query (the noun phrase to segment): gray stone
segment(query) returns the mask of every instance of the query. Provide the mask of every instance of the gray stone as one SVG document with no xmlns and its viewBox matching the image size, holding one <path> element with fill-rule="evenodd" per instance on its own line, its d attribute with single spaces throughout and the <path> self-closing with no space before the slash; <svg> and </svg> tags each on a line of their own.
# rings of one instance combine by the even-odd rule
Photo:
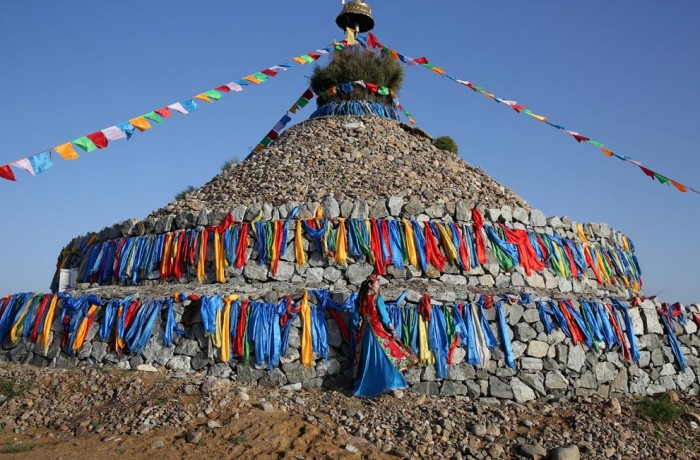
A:
<svg viewBox="0 0 700 460">
<path fill-rule="evenodd" d="M 574 380 L 574 386 L 589 389 L 594 389 L 598 386 L 594 374 L 590 371 L 585 371 L 578 379 Z"/>
<path fill-rule="evenodd" d="M 341 217 L 349 218 L 351 215 L 353 208 L 354 204 L 352 201 L 346 200 L 342 200 L 340 203 L 340 209 Z"/>
<path fill-rule="evenodd" d="M 568 380 L 564 377 L 560 371 L 556 370 L 557 371 L 551 371 L 546 374 L 545 381 L 544 383 L 546 388 L 552 390 L 563 390 L 567 388 L 569 384 Z"/>
<path fill-rule="evenodd" d="M 467 386 L 462 383 L 454 381 L 447 380 L 442 383 L 442 386 L 440 392 L 440 396 L 450 396 L 467 395 L 468 391 Z"/>
<path fill-rule="evenodd" d="M 238 363 L 236 366 L 237 381 L 243 384 L 251 384 L 256 382 L 260 379 L 266 374 L 266 370 L 257 369 L 249 364 L 247 363 Z"/>
<path fill-rule="evenodd" d="M 390 215 L 389 211 L 386 206 L 386 202 L 383 200 L 378 200 L 376 204 L 372 208 L 370 212 L 370 218 L 381 219 L 385 218 Z"/>
<path fill-rule="evenodd" d="M 663 347 L 663 342 L 660 336 L 655 334 L 647 334 L 641 336 L 638 341 L 640 349 L 654 350 L 659 349 Z"/>
<path fill-rule="evenodd" d="M 586 354 L 581 345 L 575 346 L 573 344 L 569 346 L 568 352 L 567 367 L 575 372 L 580 372 L 586 361 Z"/>
<path fill-rule="evenodd" d="M 175 356 L 169 359 L 166 365 L 166 368 L 175 371 L 184 371 L 186 372 L 191 370 L 190 364 L 191 358 L 187 356 L 183 356 Z"/>
<path fill-rule="evenodd" d="M 646 300 L 640 304 L 639 310 L 644 326 L 644 332 L 648 334 L 663 334 L 664 332 L 657 313 L 656 308 L 653 302 L 649 300 Z"/>
<path fill-rule="evenodd" d="M 325 268 L 323 272 L 323 278 L 328 281 L 330 282 L 334 282 L 338 280 L 342 275 L 341 271 L 334 267 L 330 266 L 326 268 Z"/>
<path fill-rule="evenodd" d="M 676 380 L 677 385 L 680 390 L 685 390 L 693 384 L 696 380 L 696 375 L 691 367 L 687 367 L 684 371 L 678 373 Z"/>
<path fill-rule="evenodd" d="M 510 386 L 495 376 L 491 376 L 489 379 L 489 391 L 490 395 L 502 399 L 513 399 L 513 390 Z"/>
<path fill-rule="evenodd" d="M 345 272 L 345 276 L 349 283 L 355 285 L 360 285 L 369 275 L 373 273 L 374 269 L 373 265 L 367 264 L 351 264 Z"/>
<path fill-rule="evenodd" d="M 355 201 L 351 214 L 350 218 L 367 218 L 369 215 L 368 203 L 364 200 L 360 199 Z"/>
<path fill-rule="evenodd" d="M 277 281 L 287 281 L 291 279 L 295 272 L 295 265 L 294 263 L 281 260 L 280 262 L 279 260 L 276 274 L 272 275 L 272 278 Z M 244 273 L 245 275 L 245 268 Z"/>
<path fill-rule="evenodd" d="M 521 380 L 536 391 L 540 395 L 546 395 L 546 390 L 544 386 L 544 377 L 541 372 L 531 373 L 521 372 L 518 376 Z"/>
<path fill-rule="evenodd" d="M 208 375 L 218 378 L 228 378 L 232 374 L 232 370 L 228 363 L 216 363 L 209 367 L 208 371 Z"/>
<path fill-rule="evenodd" d="M 495 281 L 492 275 L 484 275 L 478 277 L 479 285 L 483 286 L 484 287 L 491 287 L 495 286 Z"/>
<path fill-rule="evenodd" d="M 436 382 L 420 382 L 415 384 L 410 388 L 415 392 L 426 395 L 439 396 L 439 390 L 438 386 Z"/>
<path fill-rule="evenodd" d="M 462 222 L 467 222 L 471 220 L 471 207 L 463 200 L 458 200 L 455 204 L 455 220 Z"/>
<path fill-rule="evenodd" d="M 341 367 L 339 361 L 333 358 L 329 358 L 328 360 L 320 360 L 316 365 L 316 373 L 317 377 L 321 377 L 335 375 L 339 374 Z"/>
<path fill-rule="evenodd" d="M 533 371 L 539 371 L 543 369 L 543 362 L 541 359 L 528 357 L 523 357 L 520 361 L 520 368 L 524 370 Z"/>
<path fill-rule="evenodd" d="M 600 383 L 606 383 L 611 381 L 618 375 L 617 369 L 613 363 L 607 362 L 599 362 L 594 369 L 597 381 Z"/>
<path fill-rule="evenodd" d="M 295 362 L 293 363 L 283 364 L 282 369 L 285 373 L 290 384 L 291 383 L 296 383 L 300 382 L 303 384 L 309 381 L 317 376 L 316 372 L 314 367 L 306 367 L 302 366 L 300 362 Z"/>
<path fill-rule="evenodd" d="M 569 445 L 564 447 L 559 447 L 552 449 L 548 452 L 548 460 L 580 460 L 580 455 L 579 448 L 575 445 Z"/>
<path fill-rule="evenodd" d="M 510 382 L 514 397 L 516 401 L 520 403 L 532 400 L 536 398 L 535 392 L 527 385 L 517 378 L 512 378 Z"/>
<path fill-rule="evenodd" d="M 545 342 L 540 341 L 536 340 L 533 340 L 529 342 L 527 350 L 525 355 L 535 358 L 542 358 L 546 356 L 549 350 L 549 345 Z"/>
<path fill-rule="evenodd" d="M 626 368 L 623 368 L 618 374 L 611 382 L 610 387 L 612 392 L 617 392 L 628 393 L 628 372 Z"/>
<path fill-rule="evenodd" d="M 322 201 L 323 211 L 323 217 L 328 218 L 336 218 L 340 216 L 340 207 L 338 202 L 333 196 L 328 196 Z"/>
<path fill-rule="evenodd" d="M 546 218 L 540 210 L 534 209 L 530 213 L 530 224 L 535 227 L 544 227 L 548 224 Z M 527 221 L 522 223 L 527 224 Z"/>
<path fill-rule="evenodd" d="M 101 361 L 105 357 L 107 353 L 108 345 L 106 342 L 97 341 L 92 343 L 93 345 L 91 353 L 91 357 L 97 361 Z"/>
<path fill-rule="evenodd" d="M 161 365 L 165 365 L 170 361 L 174 354 L 174 347 L 166 347 L 163 345 L 162 332 L 161 332 L 150 339 L 144 348 L 142 355 L 146 362 L 147 363 Z"/>
<path fill-rule="evenodd" d="M 522 444 L 518 446 L 518 453 L 526 459 L 533 460 L 543 460 L 547 454 L 547 451 L 543 448 L 537 445 L 527 444 Z"/>
<path fill-rule="evenodd" d="M 451 285 L 466 286 L 467 284 L 467 280 L 465 276 L 459 275 L 444 274 L 440 277 L 440 281 L 447 285 Z"/>
<path fill-rule="evenodd" d="M 315 283 L 323 283 L 324 269 L 320 267 L 310 267 L 305 273 L 306 282 L 310 284 Z"/>
<path fill-rule="evenodd" d="M 526 323 L 520 323 L 515 326 L 515 338 L 520 341 L 524 342 L 528 342 L 532 340 L 537 336 L 537 332 L 529 325 Z"/>
<path fill-rule="evenodd" d="M 545 289 L 546 286 L 544 278 L 540 274 L 532 272 L 531 276 L 525 276 L 525 284 L 530 287 L 540 289 Z"/>
<path fill-rule="evenodd" d="M 331 319 L 327 319 L 326 324 L 327 342 L 330 347 L 340 348 L 343 342 L 343 338 L 337 323 Z"/>
<path fill-rule="evenodd" d="M 420 200 L 417 196 L 412 196 L 403 208 L 403 214 L 407 217 L 416 216 L 422 212 L 424 207 Z"/>
<path fill-rule="evenodd" d="M 388 198 L 387 202 L 387 206 L 390 214 L 395 217 L 399 217 L 401 215 L 401 211 L 403 206 L 403 198 L 401 197 L 393 196 Z"/>
<path fill-rule="evenodd" d="M 512 326 L 517 325 L 520 321 L 523 315 L 524 311 L 524 307 L 519 304 L 512 304 L 514 305 L 509 305 L 506 309 L 508 317 L 507 316 L 508 323 Z"/>
<path fill-rule="evenodd" d="M 253 261 L 249 261 L 245 266 L 243 271 L 243 275 L 248 279 L 258 281 L 267 281 L 268 275 L 268 265 L 261 265 L 258 263 Z"/>
<path fill-rule="evenodd" d="M 174 352 L 179 355 L 194 356 L 200 351 L 199 343 L 195 340 L 182 337 L 175 348 Z"/>
<path fill-rule="evenodd" d="M 530 221 L 528 214 L 526 210 L 520 207 L 515 207 L 512 212 L 512 217 L 513 221 L 521 222 L 522 223 L 526 225 L 529 225 Z"/>
<path fill-rule="evenodd" d="M 573 290 L 573 286 L 571 281 L 565 278 L 559 276 L 555 279 L 557 280 L 558 290 L 563 293 L 567 293 L 572 291 Z"/>
</svg>

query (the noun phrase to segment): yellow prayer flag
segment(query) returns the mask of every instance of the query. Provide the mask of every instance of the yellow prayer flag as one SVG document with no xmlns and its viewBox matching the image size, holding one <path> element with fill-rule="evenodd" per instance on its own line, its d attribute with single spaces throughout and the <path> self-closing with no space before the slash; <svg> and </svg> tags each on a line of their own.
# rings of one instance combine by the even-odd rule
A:
<svg viewBox="0 0 700 460">
<path fill-rule="evenodd" d="M 151 128 L 151 124 L 149 122 L 144 116 L 140 116 L 129 120 L 129 122 L 141 132 L 143 132 Z"/>
<path fill-rule="evenodd" d="M 251 75 L 244 77 L 243 80 L 256 84 L 259 84 L 263 82 L 259 80 L 259 79 L 252 75 Z"/>
<path fill-rule="evenodd" d="M 204 93 L 200 93 L 200 94 L 194 96 L 194 98 L 210 103 L 213 103 L 212 99 L 211 99 L 206 95 Z"/>
<path fill-rule="evenodd" d="M 299 64 L 306 64 L 306 60 L 298 56 L 293 58 L 292 59 Z"/>
<path fill-rule="evenodd" d="M 613 156 L 614 154 L 614 152 L 610 150 L 604 148 L 600 148 L 601 152 L 608 156 Z"/>
<path fill-rule="evenodd" d="M 306 255 L 303 249 L 302 236 L 302 221 L 298 219 L 296 224 L 295 241 L 295 257 L 297 266 L 303 266 L 306 262 Z"/>
<path fill-rule="evenodd" d="M 79 156 L 70 142 L 54 147 L 54 150 L 65 160 L 71 160 L 79 158 Z"/>
<path fill-rule="evenodd" d="M 532 113 L 529 113 L 527 114 L 538 120 L 542 122 L 546 122 L 548 121 L 546 117 Z"/>
</svg>

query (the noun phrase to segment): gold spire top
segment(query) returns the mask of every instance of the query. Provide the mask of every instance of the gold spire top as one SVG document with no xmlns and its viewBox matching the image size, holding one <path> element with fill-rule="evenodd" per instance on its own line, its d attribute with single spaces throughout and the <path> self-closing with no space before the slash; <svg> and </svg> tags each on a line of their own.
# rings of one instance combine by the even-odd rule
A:
<svg viewBox="0 0 700 460">
<path fill-rule="evenodd" d="M 355 1 L 343 2 L 343 9 L 336 19 L 336 24 L 344 31 L 350 29 L 356 33 L 362 33 L 367 32 L 374 28 L 374 21 L 372 17 L 371 9 L 366 2 L 359 0 L 353 0 Z"/>
</svg>

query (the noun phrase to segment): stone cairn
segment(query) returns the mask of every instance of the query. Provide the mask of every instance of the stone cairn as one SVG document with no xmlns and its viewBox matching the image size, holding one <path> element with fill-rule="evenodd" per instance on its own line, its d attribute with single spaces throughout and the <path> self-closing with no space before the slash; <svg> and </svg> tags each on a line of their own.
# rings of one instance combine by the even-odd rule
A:
<svg viewBox="0 0 700 460">
<path fill-rule="evenodd" d="M 310 120 L 288 129 L 271 147 L 222 172 L 204 186 L 171 203 L 142 220 L 131 219 L 95 233 L 76 238 L 65 247 L 67 252 L 86 243 L 220 225 L 229 213 L 237 223 L 260 217 L 265 221 L 285 220 L 298 205 L 298 218 L 313 218 L 320 206 L 324 217 L 408 219 L 472 224 L 471 208 L 480 209 L 485 222 L 577 240 L 577 224 L 564 217 L 546 217 L 511 191 L 451 153 L 435 149 L 428 134 L 397 122 L 376 117 L 329 117 Z M 641 359 L 634 363 L 624 361 L 619 349 L 597 350 L 574 344 L 558 329 L 547 335 L 535 303 L 505 305 L 506 319 L 516 365 L 508 368 L 501 348 L 493 348 L 490 360 L 477 367 L 467 364 L 463 347 L 456 348 L 447 378 L 438 379 L 433 365 L 409 369 L 405 376 L 414 391 L 425 394 L 523 402 L 548 395 L 558 396 L 621 393 L 647 395 L 674 389 L 697 395 L 700 340 L 693 320 L 677 325 L 676 332 L 688 366 L 681 372 L 658 315 L 659 299 L 646 299 L 629 312 Z M 49 348 L 44 351 L 25 339 L 3 345 L 3 359 L 51 367 L 115 365 L 128 370 L 143 365 L 161 366 L 171 370 L 198 371 L 244 383 L 292 388 L 347 388 L 352 382 L 350 346 L 343 338 L 336 322 L 327 317 L 328 359 L 316 359 L 314 366 L 301 366 L 301 321 L 297 318 L 292 325 L 287 352 L 274 369 L 234 359 L 222 364 L 204 330 L 196 301 L 186 300 L 174 303 L 176 322 L 187 334 L 177 337 L 172 347 L 163 346 L 163 318 L 159 318 L 154 333 L 141 353 L 119 356 L 96 336 L 103 313 L 99 312 L 77 356 L 66 355 L 61 348 L 62 325 L 56 319 Z M 339 301 L 351 294 L 374 269 L 364 256 L 339 266 L 306 240 L 301 243 L 309 258 L 303 266 L 295 263 L 295 234 L 291 228 L 275 274 L 255 261 L 257 250 L 254 239 L 248 247 L 248 263 L 241 268 L 227 267 L 224 283 L 217 282 L 209 261 L 204 282 L 186 274 L 180 279 L 162 280 L 157 274 L 134 285 L 78 284 L 70 295 L 94 294 L 103 299 L 121 298 L 162 299 L 179 292 L 209 295 L 244 293 L 250 298 L 274 303 L 287 294 L 297 301 L 307 289 L 328 289 Z M 534 299 L 570 299 L 578 309 L 581 300 L 602 300 L 614 297 L 629 303 L 636 294 L 622 283 L 600 285 L 591 270 L 572 280 L 556 275 L 549 267 L 527 276 L 522 266 L 504 272 L 487 244 L 488 263 L 466 271 L 449 262 L 441 272 L 430 265 L 426 271 L 410 266 L 400 269 L 390 265 L 382 279 L 382 294 L 390 301 L 407 291 L 406 301 L 415 305 L 426 292 L 435 304 L 451 304 L 475 301 L 479 294 L 528 293 Z M 623 249 L 624 235 L 604 224 L 582 224 L 588 243 Z M 495 308 L 485 310 L 490 327 L 498 334 Z M 67 267 L 77 267 L 80 259 L 76 256 Z M 211 246 L 207 260 L 214 259 Z"/>
</svg>

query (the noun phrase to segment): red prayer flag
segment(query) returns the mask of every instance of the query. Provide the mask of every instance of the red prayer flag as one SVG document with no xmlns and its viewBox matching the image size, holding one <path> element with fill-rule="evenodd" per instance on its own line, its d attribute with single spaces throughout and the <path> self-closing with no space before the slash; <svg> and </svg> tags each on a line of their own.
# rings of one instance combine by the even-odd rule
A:
<svg viewBox="0 0 700 460">
<path fill-rule="evenodd" d="M 320 54 L 312 52 L 309 52 L 307 55 L 311 57 L 314 61 L 319 59 L 321 56 Z"/>
<path fill-rule="evenodd" d="M 262 73 L 269 76 L 273 77 L 277 75 L 277 72 L 274 71 L 270 69 L 266 69 L 261 71 L 261 73 Z"/>
<path fill-rule="evenodd" d="M 516 112 L 520 113 L 525 107 L 524 105 L 513 105 L 511 106 Z"/>
<path fill-rule="evenodd" d="M 304 92 L 302 96 L 304 99 L 311 100 L 313 97 L 313 91 L 309 88 Z"/>
<path fill-rule="evenodd" d="M 155 113 L 165 118 L 167 118 L 171 117 L 171 112 L 169 108 L 168 107 L 165 107 L 155 110 Z"/>
<path fill-rule="evenodd" d="M 223 85 L 216 88 L 214 88 L 218 91 L 227 93 L 231 91 L 230 87 L 226 86 L 227 85 Z"/>
<path fill-rule="evenodd" d="M 651 170 L 640 165 L 639 164 L 640 169 L 644 172 L 644 174 L 648 176 L 654 181 L 655 175 L 654 171 Z"/>
<path fill-rule="evenodd" d="M 590 139 L 590 138 L 583 136 L 579 134 L 571 134 L 579 143 L 583 141 L 589 141 Z"/>
<path fill-rule="evenodd" d="M 367 46 L 371 48 L 377 48 L 377 47 L 381 48 L 382 46 L 375 35 L 373 33 L 369 32 L 368 31 L 367 40 Z"/>
<path fill-rule="evenodd" d="M 1 166 L 0 167 L 0 177 L 1 177 L 8 180 L 15 181 L 16 181 L 15 177 L 13 172 L 8 164 Z"/>
<path fill-rule="evenodd" d="M 279 133 L 273 130 L 271 130 L 266 136 L 273 140 L 275 140 L 279 137 Z"/>
<path fill-rule="evenodd" d="M 414 62 L 420 64 L 428 64 L 428 62 L 427 58 L 423 57 L 419 57 L 419 58 L 414 59 Z"/>
<path fill-rule="evenodd" d="M 368 90 L 373 93 L 377 93 L 378 89 L 378 85 L 373 83 L 365 82 L 365 85 Z"/>
<path fill-rule="evenodd" d="M 107 147 L 108 143 L 108 141 L 105 135 L 102 131 L 98 131 L 91 134 L 86 135 L 95 145 L 98 149 L 101 149 Z"/>
</svg>

